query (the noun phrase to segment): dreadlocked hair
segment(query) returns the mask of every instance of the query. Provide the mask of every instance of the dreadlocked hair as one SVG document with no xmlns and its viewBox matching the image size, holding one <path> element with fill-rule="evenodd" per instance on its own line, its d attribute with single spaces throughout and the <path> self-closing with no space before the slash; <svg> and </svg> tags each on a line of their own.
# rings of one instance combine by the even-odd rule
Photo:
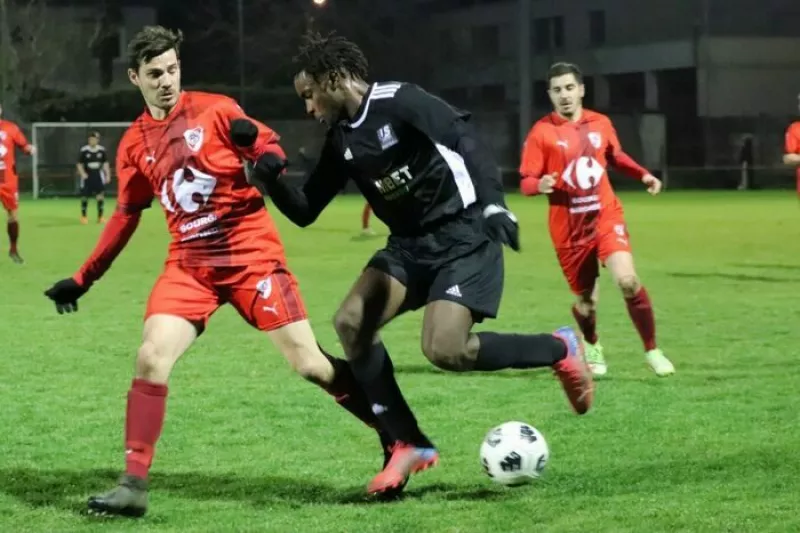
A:
<svg viewBox="0 0 800 533">
<path fill-rule="evenodd" d="M 368 62 L 364 54 L 356 44 L 341 36 L 336 35 L 332 32 L 326 36 L 316 32 L 310 32 L 303 36 L 298 53 L 293 60 L 304 71 L 314 79 L 320 81 L 326 76 L 337 74 L 343 74 L 363 80 L 367 80 L 368 72 Z"/>
</svg>

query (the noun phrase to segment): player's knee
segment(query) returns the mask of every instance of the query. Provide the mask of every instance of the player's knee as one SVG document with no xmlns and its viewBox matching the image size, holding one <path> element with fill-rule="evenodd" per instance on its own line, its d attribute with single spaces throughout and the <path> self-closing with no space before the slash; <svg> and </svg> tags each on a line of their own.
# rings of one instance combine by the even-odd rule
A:
<svg viewBox="0 0 800 533">
<path fill-rule="evenodd" d="M 639 279 L 636 275 L 628 275 L 622 277 L 618 279 L 617 284 L 621 291 L 625 297 L 632 297 L 636 295 L 641 288 L 641 283 Z"/>
<path fill-rule="evenodd" d="M 14 211 L 8 211 L 7 214 L 7 221 L 10 222 L 16 222 L 17 220 L 17 213 Z"/>
<path fill-rule="evenodd" d="M 466 343 L 459 340 L 454 336 L 432 334 L 423 338 L 422 347 L 423 353 L 429 361 L 437 367 L 444 370 L 458 372 L 468 371 L 473 365 L 468 356 Z"/>
<path fill-rule="evenodd" d="M 342 344 L 351 345 L 356 342 L 362 325 L 362 313 L 350 306 L 344 305 L 335 313 L 333 321 L 334 328 Z"/>
<path fill-rule="evenodd" d="M 313 347 L 299 343 L 297 346 L 291 348 L 292 354 L 286 354 L 292 368 L 299 376 L 306 380 L 316 384 L 325 384 L 331 381 L 333 371 L 331 364 L 319 350 L 315 344 Z"/>
<path fill-rule="evenodd" d="M 165 351 L 160 349 L 156 343 L 150 340 L 145 340 L 140 346 L 137 353 L 136 368 L 137 377 L 143 379 L 150 381 L 166 383 L 175 361 Z"/>
<path fill-rule="evenodd" d="M 591 313 L 596 311 L 597 301 L 591 298 L 589 299 L 578 299 L 575 304 L 575 307 L 578 313 L 583 316 L 589 316 Z"/>
<path fill-rule="evenodd" d="M 327 378 L 330 373 L 326 367 L 331 365 L 323 361 L 319 361 L 310 359 L 304 359 L 294 364 L 293 368 L 296 373 L 305 380 L 317 384 L 327 384 L 330 380 Z"/>
</svg>

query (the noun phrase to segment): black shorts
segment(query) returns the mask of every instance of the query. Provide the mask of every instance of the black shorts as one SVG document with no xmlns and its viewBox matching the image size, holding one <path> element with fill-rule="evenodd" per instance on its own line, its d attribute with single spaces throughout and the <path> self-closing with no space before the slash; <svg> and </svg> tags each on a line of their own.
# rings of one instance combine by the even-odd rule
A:
<svg viewBox="0 0 800 533">
<path fill-rule="evenodd" d="M 99 195 L 105 192 L 105 186 L 102 175 L 90 173 L 86 179 L 82 181 L 81 191 L 81 196 L 86 197 Z"/>
<path fill-rule="evenodd" d="M 504 280 L 504 261 L 502 245 L 488 239 L 484 231 L 482 218 L 465 216 L 444 224 L 429 234 L 419 238 L 390 236 L 386 247 L 375 254 L 366 265 L 389 274 L 403 284 L 407 290 L 406 298 L 400 309 L 400 313 L 418 309 L 433 301 L 446 300 L 460 304 L 471 310 L 475 323 L 487 318 L 496 318 L 502 296 Z"/>
</svg>

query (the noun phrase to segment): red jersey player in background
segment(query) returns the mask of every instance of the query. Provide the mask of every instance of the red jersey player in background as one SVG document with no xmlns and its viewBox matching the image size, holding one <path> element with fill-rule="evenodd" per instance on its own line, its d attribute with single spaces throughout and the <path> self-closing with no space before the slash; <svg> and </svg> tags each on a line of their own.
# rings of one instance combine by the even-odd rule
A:
<svg viewBox="0 0 800 533">
<path fill-rule="evenodd" d="M 7 231 L 9 239 L 9 256 L 15 263 L 22 264 L 23 260 L 18 251 L 17 244 L 19 233 L 18 208 L 18 177 L 16 173 L 15 158 L 17 147 L 30 156 L 35 153 L 35 147 L 29 143 L 17 125 L 12 122 L 2 119 L 2 105 L 0 105 L 0 201 L 7 214 Z"/>
<path fill-rule="evenodd" d="M 800 197 L 800 120 L 792 123 L 787 130 L 785 136 L 785 152 L 783 158 L 784 164 L 792 168 L 796 168 L 796 185 L 798 197 Z M 798 110 L 800 110 L 800 94 L 798 94 Z"/>
<path fill-rule="evenodd" d="M 59 313 L 77 311 L 77 300 L 103 275 L 131 237 L 139 222 L 141 213 L 155 198 L 163 208 L 173 238 L 163 272 L 155 283 L 146 307 L 143 338 L 137 354 L 135 376 L 128 394 L 125 431 L 126 469 L 116 489 L 89 499 L 89 511 L 130 516 L 143 516 L 147 505 L 147 478 L 164 420 L 168 378 L 176 362 L 202 333 L 210 316 L 224 303 L 230 303 L 250 325 L 264 332 L 299 374 L 333 395 L 341 405 L 365 423 L 377 429 L 379 423 L 347 363 L 323 353 L 314 338 L 296 282 L 286 263 L 283 245 L 259 191 L 247 183 L 242 158 L 249 160 L 269 152 L 284 157 L 276 134 L 259 122 L 257 142 L 248 149 L 235 148 L 229 136 L 235 135 L 237 120 L 247 117 L 234 101 L 222 95 L 180 91 L 179 34 L 157 26 L 144 28 L 129 44 L 129 78 L 141 91 L 147 107 L 125 133 L 118 148 L 116 165 L 119 187 L 117 206 L 92 254 L 74 276 L 60 281 L 45 293 L 55 302 Z M 385 451 L 384 466 L 388 461 L 393 443 L 379 430 Z"/>
<path fill-rule="evenodd" d="M 674 367 L 657 346 L 654 314 L 649 296 L 636 273 L 621 203 L 611 187 L 606 169 L 609 164 L 623 173 L 641 181 L 654 196 L 661 191 L 661 182 L 622 151 L 615 129 L 607 116 L 583 108 L 582 101 L 585 91 L 582 74 L 577 66 L 566 63 L 555 63 L 548 73 L 549 87 L 548 92 L 555 111 L 537 122 L 528 134 L 523 150 L 520 172 L 522 193 L 526 195 L 547 194 L 549 202 L 549 230 L 561 268 L 577 300 L 571 310 L 584 336 L 587 349 L 587 359 L 595 375 L 606 375 L 607 367 L 596 329 L 599 263 L 607 267 L 623 295 L 631 318 L 643 341 L 647 361 L 658 376 L 674 374 Z"/>
</svg>

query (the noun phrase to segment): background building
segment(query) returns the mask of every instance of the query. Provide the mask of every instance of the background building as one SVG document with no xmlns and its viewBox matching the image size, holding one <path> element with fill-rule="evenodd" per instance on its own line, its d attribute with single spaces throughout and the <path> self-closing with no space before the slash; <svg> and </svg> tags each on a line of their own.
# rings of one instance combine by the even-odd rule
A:
<svg viewBox="0 0 800 533">
<path fill-rule="evenodd" d="M 612 113 L 657 113 L 666 120 L 666 149 L 671 164 L 698 165 L 728 161 L 735 151 L 726 146 L 730 140 L 752 132 L 760 141 L 762 159 L 775 159 L 778 151 L 766 148 L 781 134 L 788 118 L 796 112 L 796 96 L 800 88 L 800 38 L 800 3 L 787 0 L 678 0 L 643 2 L 636 0 L 418 0 L 432 15 L 430 24 L 440 43 L 437 66 L 430 79 L 431 87 L 454 101 L 479 109 L 514 112 L 530 103 L 531 117 L 521 116 L 518 130 L 548 109 L 545 76 L 548 65 L 555 61 L 577 62 L 586 73 L 587 105 Z"/>
</svg>

